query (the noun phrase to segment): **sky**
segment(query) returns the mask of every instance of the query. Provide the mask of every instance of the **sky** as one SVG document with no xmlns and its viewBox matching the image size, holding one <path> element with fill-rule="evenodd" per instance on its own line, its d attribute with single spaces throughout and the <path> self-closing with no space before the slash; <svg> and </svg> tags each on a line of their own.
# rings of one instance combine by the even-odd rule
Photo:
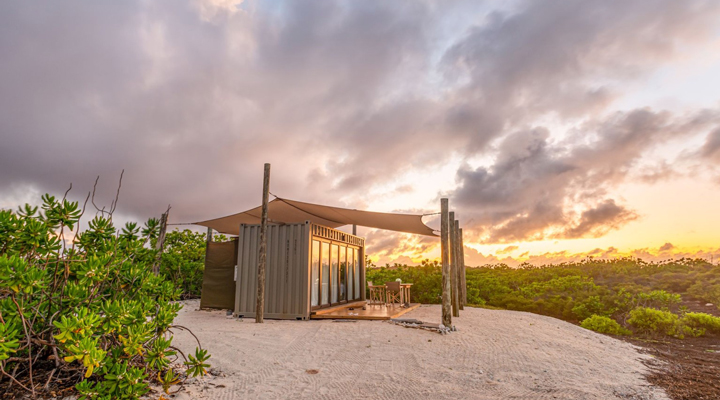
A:
<svg viewBox="0 0 720 400">
<path fill-rule="evenodd" d="M 447 197 L 463 228 L 468 265 L 543 263 L 631 256 L 649 260 L 720 256 L 720 4 L 716 0 L 598 1 L 372 1 L 129 0 L 120 2 L 41 1 L 0 3 L 0 208 L 39 202 L 43 192 L 61 196 L 72 184 L 71 199 L 83 201 L 99 175 L 96 202 L 109 206 L 124 172 L 115 221 L 143 220 L 161 214 L 171 204 L 170 223 L 201 221 L 256 207 L 261 199 L 263 163 L 272 163 L 271 191 L 281 197 L 330 205 L 385 212 L 438 213 L 441 199 Z M 439 239 L 361 228 L 358 233 L 367 238 L 368 253 L 376 263 L 412 263 L 439 257 Z M 426 217 L 425 222 L 437 230 L 438 217 Z"/>
</svg>

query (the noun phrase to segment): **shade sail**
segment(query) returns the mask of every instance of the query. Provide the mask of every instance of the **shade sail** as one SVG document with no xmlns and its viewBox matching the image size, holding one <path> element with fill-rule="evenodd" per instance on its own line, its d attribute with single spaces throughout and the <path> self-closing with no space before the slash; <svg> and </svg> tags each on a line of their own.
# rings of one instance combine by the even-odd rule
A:
<svg viewBox="0 0 720 400">
<path fill-rule="evenodd" d="M 433 230 L 422 222 L 422 215 L 372 212 L 349 209 L 315 204 L 286 199 L 276 198 L 268 203 L 268 223 L 285 224 L 307 221 L 333 228 L 348 225 L 355 225 L 407 233 L 435 236 Z M 261 206 L 243 212 L 219 218 L 194 223 L 211 228 L 221 233 L 238 235 L 240 224 L 260 224 L 262 207 Z"/>
</svg>

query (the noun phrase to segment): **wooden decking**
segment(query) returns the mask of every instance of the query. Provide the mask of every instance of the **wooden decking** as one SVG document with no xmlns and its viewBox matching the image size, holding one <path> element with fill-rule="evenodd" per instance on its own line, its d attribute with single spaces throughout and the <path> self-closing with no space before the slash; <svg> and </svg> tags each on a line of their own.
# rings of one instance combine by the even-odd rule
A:
<svg viewBox="0 0 720 400">
<path fill-rule="evenodd" d="M 324 309 L 311 313 L 311 319 L 343 319 L 366 320 L 387 320 L 400 317 L 402 315 L 419 307 L 420 303 L 414 303 L 407 307 L 402 307 L 398 304 L 389 306 L 381 305 L 366 305 L 365 300 Z M 365 310 L 362 309 L 365 305 Z"/>
</svg>

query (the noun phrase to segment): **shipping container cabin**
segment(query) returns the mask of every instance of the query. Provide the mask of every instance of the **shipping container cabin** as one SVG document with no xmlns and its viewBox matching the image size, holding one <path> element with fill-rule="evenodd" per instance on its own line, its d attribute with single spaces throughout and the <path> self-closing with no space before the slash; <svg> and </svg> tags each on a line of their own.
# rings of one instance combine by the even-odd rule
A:
<svg viewBox="0 0 720 400">
<path fill-rule="evenodd" d="M 264 317 L 272 319 L 288 319 L 307 320 L 314 311 L 326 308 L 365 300 L 365 239 L 333 228 L 352 224 L 433 236 L 433 231 L 421 222 L 421 215 L 379 213 L 346 209 L 280 199 L 270 202 L 268 214 L 270 222 L 267 227 L 265 295 Z M 231 242 L 208 242 L 201 300 L 201 308 L 220 308 L 231 309 L 237 317 L 255 317 L 260 233 L 260 223 L 242 223 L 259 221 L 260 210 L 257 208 L 229 216 L 196 223 L 227 234 L 238 235 Z M 303 222 L 288 222 L 304 218 Z"/>
<path fill-rule="evenodd" d="M 267 233 L 267 250 L 265 292 L 265 314 L 266 318 L 306 320 L 312 311 L 328 307 L 365 299 L 364 239 L 353 235 L 306 221 L 299 224 L 269 225 Z M 243 225 L 239 228 L 234 313 L 240 317 L 255 317 L 257 285 L 257 269 L 259 253 L 260 225 Z"/>
</svg>

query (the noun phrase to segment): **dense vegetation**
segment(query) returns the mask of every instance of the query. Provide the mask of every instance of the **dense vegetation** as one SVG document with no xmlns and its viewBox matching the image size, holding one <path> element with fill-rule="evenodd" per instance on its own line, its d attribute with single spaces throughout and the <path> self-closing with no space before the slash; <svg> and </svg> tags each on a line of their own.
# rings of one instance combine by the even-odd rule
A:
<svg viewBox="0 0 720 400">
<path fill-rule="evenodd" d="M 633 333 L 653 336 L 662 335 L 681 337 L 720 333 L 720 318 L 704 313 L 692 313 L 682 306 L 682 299 L 693 299 L 720 305 L 720 266 L 698 259 L 685 259 L 655 263 L 650 263 L 634 258 L 611 260 L 586 260 L 582 262 L 540 266 L 522 265 L 515 269 L 502 264 L 466 269 L 468 305 L 485 306 L 543 314 L 582 324 L 586 328 L 606 333 L 619 334 Z M 399 265 L 368 269 L 367 279 L 374 282 L 385 282 L 397 279 L 414 284 L 411 290 L 414 301 L 425 303 L 439 303 L 441 294 L 441 268 L 437 262 L 424 261 L 419 267 Z"/>
<path fill-rule="evenodd" d="M 206 247 L 206 233 L 199 233 L 186 229 L 181 231 L 177 230 L 169 232 L 166 235 L 160 268 L 160 274 L 173 283 L 176 288 L 180 290 L 181 299 L 200 297 L 201 293 Z M 228 240 L 226 236 L 222 234 L 213 236 L 213 241 L 220 242 Z M 151 244 L 155 244 L 154 239 Z"/>
<path fill-rule="evenodd" d="M 150 219 L 142 229 L 135 223 L 129 223 L 119 230 L 113 225 L 112 213 L 98 209 L 87 230 L 80 232 L 79 225 L 83 212 L 78 203 L 45 195 L 40 209 L 26 205 L 18 211 L 0 210 L 0 374 L 0 386 L 6 393 L 25 393 L 43 397 L 68 394 L 74 388 L 82 399 L 113 399 L 136 398 L 148 392 L 150 383 L 157 383 L 166 391 L 185 377 L 202 375 L 206 372 L 208 355 L 201 347 L 187 357 L 172 346 L 172 329 L 185 329 L 172 324 L 182 305 L 174 302 L 186 288 L 151 272 L 157 253 L 151 248 L 158 233 L 158 220 Z M 182 262 L 170 269 L 173 249 L 163 261 L 163 268 L 168 276 L 179 267 L 179 274 L 184 274 Z M 170 250 L 175 248 L 175 234 L 169 234 Z"/>
</svg>

